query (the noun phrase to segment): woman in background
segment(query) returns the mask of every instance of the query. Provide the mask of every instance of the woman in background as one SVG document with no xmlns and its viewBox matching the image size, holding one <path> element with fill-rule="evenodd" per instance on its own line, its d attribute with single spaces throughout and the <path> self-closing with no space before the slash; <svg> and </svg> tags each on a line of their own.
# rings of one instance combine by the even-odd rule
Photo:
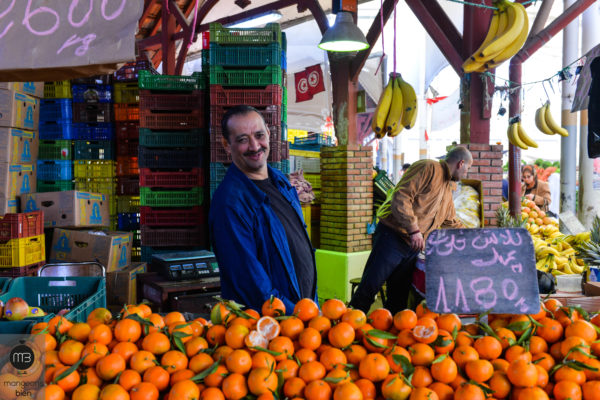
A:
<svg viewBox="0 0 600 400">
<path fill-rule="evenodd" d="M 542 211 L 547 212 L 551 201 L 551 195 L 548 183 L 543 181 L 538 181 L 537 174 L 535 167 L 532 165 L 526 165 L 522 167 L 522 180 L 523 184 L 521 190 L 522 195 L 529 200 L 533 201 Z"/>
</svg>

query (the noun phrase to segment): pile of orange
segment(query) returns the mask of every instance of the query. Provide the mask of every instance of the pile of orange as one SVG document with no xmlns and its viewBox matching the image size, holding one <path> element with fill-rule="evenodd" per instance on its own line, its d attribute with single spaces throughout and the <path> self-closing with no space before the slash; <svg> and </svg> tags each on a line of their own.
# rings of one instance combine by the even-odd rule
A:
<svg viewBox="0 0 600 400">
<path fill-rule="evenodd" d="M 520 400 L 571 399 L 600 400 L 600 343 L 597 332 L 600 315 L 591 319 L 582 310 L 564 307 L 555 299 L 547 300 L 536 315 L 489 315 L 465 326 L 456 314 L 437 314 L 420 305 L 416 311 L 404 310 L 392 315 L 387 309 L 377 309 L 366 315 L 360 310 L 348 309 L 340 300 L 326 300 L 320 309 L 311 299 L 298 301 L 289 317 L 280 299 L 267 300 L 260 311 L 242 310 L 236 303 L 224 301 L 214 306 L 210 322 L 202 319 L 187 322 L 178 311 L 160 317 L 144 305 L 130 306 L 116 319 L 105 309 L 94 309 L 86 323 L 73 323 L 60 317 L 36 325 L 33 331 L 46 350 L 45 393 L 39 392 L 37 399 L 106 400 L 178 400 L 257 399 L 356 400 L 360 399 L 463 400 L 506 399 Z M 13 399 L 9 393 L 0 393 L 1 399 Z"/>
</svg>

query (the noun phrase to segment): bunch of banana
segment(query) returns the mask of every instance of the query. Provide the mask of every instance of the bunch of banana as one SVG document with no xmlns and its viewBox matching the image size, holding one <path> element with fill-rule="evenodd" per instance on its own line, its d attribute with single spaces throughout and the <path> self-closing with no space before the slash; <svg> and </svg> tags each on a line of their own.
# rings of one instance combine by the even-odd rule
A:
<svg viewBox="0 0 600 400">
<path fill-rule="evenodd" d="M 410 84 L 403 80 L 400 74 L 391 73 L 389 81 L 381 95 L 376 109 L 374 113 L 371 126 L 377 137 L 382 138 L 386 135 L 393 137 L 399 134 L 404 128 L 410 129 L 415 125 L 417 114 L 417 99 L 416 94 L 413 88 Z"/>
<path fill-rule="evenodd" d="M 550 272 L 555 275 L 572 274 L 581 274 L 585 269 L 585 265 L 582 260 L 577 259 L 575 250 L 568 241 L 567 236 L 564 236 L 558 232 L 559 236 L 554 238 L 550 237 L 544 240 L 537 237 L 532 237 L 533 241 L 536 259 L 536 268 L 541 271 L 546 272 Z M 557 232 L 552 233 L 552 235 L 556 234 Z"/>
<path fill-rule="evenodd" d="M 589 231 L 584 231 L 586 232 L 582 232 L 575 235 L 569 235 L 565 237 L 565 241 L 566 241 L 572 246 L 578 246 L 590 240 L 591 232 Z"/>
<path fill-rule="evenodd" d="M 505 0 L 500 0 L 494 3 L 497 8 L 494 12 L 490 22 L 490 26 L 482 44 L 463 64 L 463 70 L 465 73 L 476 72 L 483 72 L 496 67 L 516 54 L 521 48 L 527 39 L 529 28 L 529 21 L 525 8 L 518 2 L 512 2 Z"/>
<path fill-rule="evenodd" d="M 535 119 L 535 123 L 538 129 L 545 134 L 550 135 L 558 134 L 565 137 L 568 136 L 568 131 L 557 123 L 552 116 L 550 110 L 550 102 L 548 101 L 536 111 Z"/>
<path fill-rule="evenodd" d="M 530 147 L 538 148 L 537 143 L 530 138 L 525 131 L 518 119 L 511 123 L 510 122 L 507 132 L 508 139 L 511 144 L 520 148 L 526 150 Z"/>
</svg>

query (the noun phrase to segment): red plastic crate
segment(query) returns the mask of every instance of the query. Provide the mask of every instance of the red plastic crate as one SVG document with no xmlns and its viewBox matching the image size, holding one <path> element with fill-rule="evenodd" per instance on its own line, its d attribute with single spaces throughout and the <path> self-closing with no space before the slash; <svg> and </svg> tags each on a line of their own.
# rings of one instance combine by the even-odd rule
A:
<svg viewBox="0 0 600 400">
<path fill-rule="evenodd" d="M 120 104 L 114 103 L 114 115 L 115 121 L 138 121 L 140 118 L 140 108 L 138 104 Z"/>
<path fill-rule="evenodd" d="M 139 175 L 138 157 L 117 157 L 116 172 L 117 176 L 124 176 Z"/>
<path fill-rule="evenodd" d="M 181 110 L 199 110 L 203 109 L 204 103 L 203 99 L 204 95 L 204 92 L 199 90 L 195 90 L 190 94 L 166 94 L 162 92 L 157 93 L 150 90 L 140 90 L 140 109 L 172 111 Z"/>
<path fill-rule="evenodd" d="M 155 129 L 187 130 L 194 129 L 199 129 L 203 127 L 204 123 L 204 113 L 202 109 L 193 110 L 188 112 L 153 112 L 152 110 L 144 109 L 140 109 L 140 127 L 144 128 Z"/>
<path fill-rule="evenodd" d="M 264 108 L 257 108 L 263 117 L 267 125 L 281 125 L 281 107 L 279 106 L 272 105 Z M 223 117 L 229 107 L 215 106 L 211 104 L 210 111 L 210 121 L 211 125 L 220 125 Z"/>
<path fill-rule="evenodd" d="M 158 171 L 147 168 L 140 168 L 140 186 L 145 187 L 179 188 L 185 188 L 200 187 L 204 185 L 204 170 L 200 168 L 195 168 L 187 170 L 162 170 Z"/>
<path fill-rule="evenodd" d="M 270 136 L 270 142 L 277 141 L 281 141 L 281 135 L 282 127 L 279 125 L 268 125 Z M 221 141 L 222 133 L 221 135 L 222 129 L 220 125 L 212 125 L 209 130 L 209 134 L 212 140 L 214 138 Z"/>
<path fill-rule="evenodd" d="M 192 228 L 177 228 L 173 229 L 155 228 L 145 225 L 141 225 L 141 242 L 142 246 L 160 246 L 164 247 L 171 246 L 201 246 L 205 244 L 206 236 L 205 227 L 199 226 L 195 226 Z"/>
<path fill-rule="evenodd" d="M 45 265 L 45 261 L 21 267 L 16 267 L 0 268 L 0 277 L 9 277 L 16 278 L 14 277 L 33 276 L 37 276 L 37 273 L 40 268 Z"/>
<path fill-rule="evenodd" d="M 4 241 L 10 239 L 29 237 L 44 234 L 44 220 L 43 211 L 32 211 L 34 212 L 20 213 L 10 213 L 0 217 L 0 240 Z"/>
<path fill-rule="evenodd" d="M 214 106 L 234 106 L 240 104 L 246 104 L 255 107 L 264 107 L 274 105 L 280 106 L 282 102 L 283 90 L 280 85 L 271 84 L 264 89 L 258 89 L 246 88 L 226 89 L 220 85 L 210 85 L 210 104 Z"/>
<path fill-rule="evenodd" d="M 140 209 L 140 224 L 148 226 L 191 226 L 206 225 L 206 216 L 203 206 L 198 206 L 181 209 L 157 208 L 142 206 Z"/>
<path fill-rule="evenodd" d="M 139 140 L 139 122 L 116 122 L 115 126 L 116 138 L 119 140 L 117 141 L 131 139 Z"/>
<path fill-rule="evenodd" d="M 132 176 L 119 176 L 117 179 L 117 188 L 116 195 L 135 196 L 139 196 L 140 192 L 139 187 L 140 189 L 140 180 L 139 176 L 136 175 Z"/>
<path fill-rule="evenodd" d="M 210 149 L 210 162 L 212 163 L 216 162 L 223 163 L 231 163 L 232 159 L 230 155 L 225 150 L 221 141 L 220 136 L 216 136 L 211 134 Z"/>
<path fill-rule="evenodd" d="M 121 156 L 134 157 L 138 157 L 139 151 L 139 140 L 135 139 L 126 139 L 124 140 L 118 140 L 116 146 L 116 153 L 117 157 Z"/>
</svg>

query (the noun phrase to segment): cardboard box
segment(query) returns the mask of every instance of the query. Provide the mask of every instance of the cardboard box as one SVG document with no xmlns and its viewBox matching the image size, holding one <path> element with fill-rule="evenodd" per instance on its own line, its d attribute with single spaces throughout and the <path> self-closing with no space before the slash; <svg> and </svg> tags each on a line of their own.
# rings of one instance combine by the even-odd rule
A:
<svg viewBox="0 0 600 400">
<path fill-rule="evenodd" d="M 110 226 L 109 209 L 109 199 L 107 195 L 101 194 L 78 191 L 64 191 L 60 192 L 33 193 L 20 196 L 21 209 L 25 212 L 40 210 L 44 210 L 44 215 L 45 227 L 79 227 Z"/>
<path fill-rule="evenodd" d="M 130 265 L 133 234 L 132 232 L 124 232 L 93 230 L 70 230 L 58 228 L 54 230 L 50 258 L 50 263 L 63 262 L 74 262 L 97 261 L 106 267 L 106 273 L 120 270 Z"/>
<path fill-rule="evenodd" d="M 137 275 L 143 273 L 147 272 L 147 264 L 145 263 L 136 262 L 129 266 L 120 270 L 107 273 L 106 278 L 107 301 L 109 304 L 122 306 L 125 304 L 133 304 L 137 303 Z"/>
<path fill-rule="evenodd" d="M 35 163 L 38 158 L 39 142 L 39 134 L 35 131 L 29 131 L 16 128 L 0 128 L 0 162 L 13 163 Z"/>
<path fill-rule="evenodd" d="M 586 282 L 584 285 L 584 294 L 587 296 L 600 296 L 600 282 Z"/>
<path fill-rule="evenodd" d="M 17 198 L 0 197 L 0 215 L 3 215 L 9 213 L 15 213 L 19 212 L 19 199 Z"/>
<path fill-rule="evenodd" d="M 20 92 L 39 98 L 44 98 L 44 82 L 0 82 L 0 89 L 7 90 L 16 91 Z"/>
<path fill-rule="evenodd" d="M 0 90 L 0 127 L 13 127 L 32 130 L 37 130 L 39 122 L 39 99 L 17 91 L 5 90 Z"/>
<path fill-rule="evenodd" d="M 0 163 L 0 198 L 14 199 L 23 194 L 30 193 L 36 189 L 36 166 L 33 164 L 18 164 Z"/>
</svg>

